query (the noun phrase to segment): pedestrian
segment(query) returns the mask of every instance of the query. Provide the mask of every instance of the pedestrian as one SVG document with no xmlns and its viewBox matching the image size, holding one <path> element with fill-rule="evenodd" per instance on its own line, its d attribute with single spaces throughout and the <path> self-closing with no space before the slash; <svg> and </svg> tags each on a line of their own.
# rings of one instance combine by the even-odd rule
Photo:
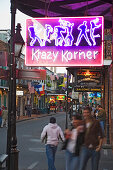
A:
<svg viewBox="0 0 113 170">
<path fill-rule="evenodd" d="M 94 112 L 95 117 L 97 120 L 98 111 L 98 104 Z"/>
<path fill-rule="evenodd" d="M 0 107 L 0 126 L 1 128 L 2 120 L 2 109 Z"/>
<path fill-rule="evenodd" d="M 68 114 L 69 114 L 70 121 L 72 118 L 73 111 L 72 106 L 70 106 Z"/>
<path fill-rule="evenodd" d="M 49 115 L 50 111 L 50 104 L 48 102 L 47 107 L 47 112 Z"/>
<path fill-rule="evenodd" d="M 91 110 L 92 118 L 93 116 L 96 120 L 96 115 L 97 111 L 96 108 L 92 102 L 92 112 Z"/>
<path fill-rule="evenodd" d="M 4 107 L 3 105 L 2 110 L 3 108 L 2 113 L 2 122 L 1 127 L 5 126 L 4 125 L 4 123 L 7 128 L 8 123 L 8 119 L 7 121 L 8 117 L 8 112 L 7 107 Z"/>
<path fill-rule="evenodd" d="M 106 116 L 106 111 L 101 107 L 103 106 L 99 105 L 97 107 L 98 111 L 97 118 L 100 122 L 101 127 L 104 134 L 105 134 L 105 130 Z"/>
<path fill-rule="evenodd" d="M 55 155 L 57 150 L 58 142 L 59 144 L 59 140 L 60 138 L 63 142 L 64 141 L 64 137 L 63 133 L 61 129 L 57 124 L 56 122 L 56 118 L 55 117 L 51 117 L 50 119 L 50 123 L 44 127 L 44 128 L 41 134 L 41 139 L 43 142 L 45 138 L 46 140 L 46 154 L 48 162 L 48 170 L 56 170 L 54 163 L 55 161 Z"/>
<path fill-rule="evenodd" d="M 85 107 L 87 108 L 84 108 L 83 112 L 83 116 L 85 121 L 86 127 L 85 135 L 84 139 L 84 143 L 81 149 L 80 156 L 80 162 L 79 166 L 80 165 L 78 170 L 86 170 L 87 163 L 90 157 L 91 159 L 91 170 L 98 170 L 99 163 L 100 157 L 100 151 L 102 146 L 103 138 L 104 137 L 102 131 L 99 121 L 92 117 L 91 113 L 91 109 L 89 107 Z"/>
<path fill-rule="evenodd" d="M 80 149 L 84 141 L 85 124 L 83 120 L 82 119 L 81 115 L 77 114 L 72 117 L 73 127 L 71 130 L 70 132 L 70 130 L 66 130 L 65 132 L 65 136 L 66 140 L 65 141 L 62 149 L 66 149 L 65 158 L 66 156 L 66 170 L 78 170 L 79 164 L 79 157 Z"/>
<path fill-rule="evenodd" d="M 30 117 L 31 117 L 31 113 L 32 109 L 31 110 L 31 105 L 27 105 L 27 116 Z"/>
</svg>

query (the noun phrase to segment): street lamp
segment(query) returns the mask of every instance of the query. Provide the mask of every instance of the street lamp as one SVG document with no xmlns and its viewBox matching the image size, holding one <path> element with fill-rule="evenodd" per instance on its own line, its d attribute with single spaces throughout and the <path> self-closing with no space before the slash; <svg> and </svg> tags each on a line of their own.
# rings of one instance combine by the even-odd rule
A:
<svg viewBox="0 0 113 170">
<path fill-rule="evenodd" d="M 68 78 L 69 76 L 69 72 L 67 68 L 67 89 L 66 93 L 67 91 L 66 96 L 66 118 L 65 127 L 67 130 L 68 126 L 68 86 L 69 82 Z"/>
<path fill-rule="evenodd" d="M 7 140 L 7 155 L 8 153 L 7 168 L 9 170 L 18 170 L 18 154 L 19 152 L 17 148 L 17 144 L 16 129 L 16 57 L 19 57 L 21 53 L 22 48 L 24 44 L 23 38 L 22 37 L 20 33 L 21 29 L 21 28 L 20 24 L 17 24 L 16 33 L 15 32 L 15 23 L 16 5 L 15 0 L 11 0 L 11 37 L 9 43 L 10 50 L 9 61 L 9 89 L 8 106 L 8 123 Z M 18 55 L 17 53 L 18 50 Z"/>
<path fill-rule="evenodd" d="M 24 44 L 24 41 L 20 33 L 21 29 L 21 26 L 18 22 L 16 29 L 16 33 L 14 34 L 14 38 L 13 45 L 11 42 L 11 40 L 9 41 L 10 45 L 10 56 L 9 73 L 10 71 L 9 78 L 9 91 L 8 108 L 8 125 L 7 142 L 7 146 L 8 160 L 7 164 L 8 170 L 18 170 L 18 154 L 19 152 L 17 148 L 17 144 L 16 129 L 16 60 L 17 56 L 19 58 L 21 54 L 22 49 Z M 12 59 L 12 57 L 12 45 L 14 46 L 14 54 Z"/>
<path fill-rule="evenodd" d="M 21 34 L 20 33 L 21 29 L 21 25 L 19 22 L 16 27 L 15 40 L 15 57 L 17 58 L 18 57 L 19 58 L 21 54 L 22 50 L 22 49 L 24 45 L 25 44 Z"/>
</svg>

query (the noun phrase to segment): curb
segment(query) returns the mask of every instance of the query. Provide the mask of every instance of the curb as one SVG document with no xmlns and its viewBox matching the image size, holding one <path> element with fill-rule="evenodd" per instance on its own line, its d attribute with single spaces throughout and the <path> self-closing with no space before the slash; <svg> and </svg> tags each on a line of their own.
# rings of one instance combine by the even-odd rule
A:
<svg viewBox="0 0 113 170">
<path fill-rule="evenodd" d="M 110 144 L 103 144 L 102 147 L 104 149 L 112 149 L 112 145 Z"/>
<path fill-rule="evenodd" d="M 24 121 L 30 120 L 33 119 L 37 119 L 42 117 L 51 116 L 56 114 L 58 113 L 52 113 L 48 114 L 44 115 L 46 114 L 43 115 L 43 114 L 36 117 L 31 117 L 24 119 L 24 118 L 20 120 L 16 120 L 16 124 L 17 123 Z"/>
</svg>

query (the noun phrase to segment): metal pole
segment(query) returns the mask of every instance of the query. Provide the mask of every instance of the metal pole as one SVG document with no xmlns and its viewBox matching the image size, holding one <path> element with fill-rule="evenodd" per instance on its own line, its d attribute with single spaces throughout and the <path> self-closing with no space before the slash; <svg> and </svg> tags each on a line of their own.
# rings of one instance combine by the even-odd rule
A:
<svg viewBox="0 0 113 170">
<path fill-rule="evenodd" d="M 7 134 L 8 141 L 7 139 L 8 143 L 7 146 L 8 146 L 7 150 L 8 154 L 8 170 L 18 170 L 18 153 L 17 146 L 16 129 L 16 68 L 15 51 L 15 23 L 16 5 L 15 0 L 11 0 L 11 31 L 10 48 L 10 56 L 9 73 L 10 73 L 9 78 L 9 96 L 8 103 L 9 101 L 8 107 L 9 105 L 8 114 L 8 136 Z"/>
<path fill-rule="evenodd" d="M 109 131 L 109 65 L 108 67 L 108 109 L 107 113 L 108 111 L 107 116 L 107 144 L 110 144 L 110 140 Z"/>
<path fill-rule="evenodd" d="M 69 76 L 68 71 L 67 69 L 67 88 L 66 101 L 66 120 L 65 127 L 67 130 L 68 126 L 68 74 Z"/>
<path fill-rule="evenodd" d="M 112 63 L 113 61 L 113 0 L 112 1 Z"/>
</svg>

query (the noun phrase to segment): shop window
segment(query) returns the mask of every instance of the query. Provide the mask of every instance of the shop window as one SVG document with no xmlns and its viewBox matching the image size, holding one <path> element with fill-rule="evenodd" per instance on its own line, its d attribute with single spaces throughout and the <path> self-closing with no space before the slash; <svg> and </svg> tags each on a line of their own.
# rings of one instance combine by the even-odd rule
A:
<svg viewBox="0 0 113 170">
<path fill-rule="evenodd" d="M 1 106 L 1 93 L 0 95 L 0 108 Z"/>
<path fill-rule="evenodd" d="M 6 108 L 6 95 L 4 95 L 4 105 Z"/>
<path fill-rule="evenodd" d="M 1 80 L 1 86 L 2 86 L 6 87 L 7 85 L 7 81 L 5 80 Z"/>
</svg>

